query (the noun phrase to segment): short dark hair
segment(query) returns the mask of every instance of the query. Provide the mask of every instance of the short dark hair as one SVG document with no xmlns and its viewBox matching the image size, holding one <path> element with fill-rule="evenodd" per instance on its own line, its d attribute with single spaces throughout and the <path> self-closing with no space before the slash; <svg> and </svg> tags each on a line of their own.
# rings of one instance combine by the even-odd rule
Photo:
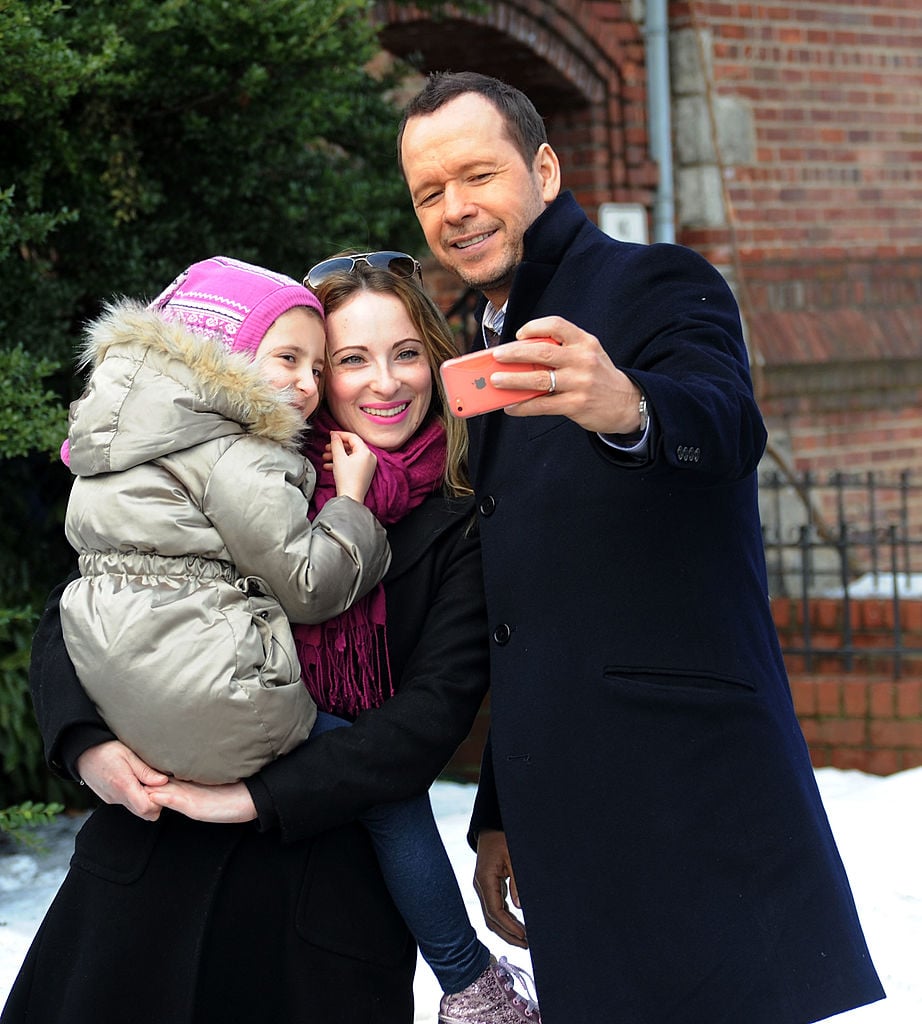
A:
<svg viewBox="0 0 922 1024">
<path fill-rule="evenodd" d="M 509 139 L 522 156 L 526 165 L 530 167 L 540 146 L 548 141 L 544 123 L 530 99 L 521 91 L 496 78 L 473 72 L 435 72 L 428 76 L 425 86 L 406 106 L 399 127 L 397 137 L 397 158 L 399 170 L 405 177 L 401 154 L 402 140 L 407 122 L 411 117 L 432 114 L 454 98 L 471 93 L 481 95 L 495 107 L 501 116 Z"/>
</svg>

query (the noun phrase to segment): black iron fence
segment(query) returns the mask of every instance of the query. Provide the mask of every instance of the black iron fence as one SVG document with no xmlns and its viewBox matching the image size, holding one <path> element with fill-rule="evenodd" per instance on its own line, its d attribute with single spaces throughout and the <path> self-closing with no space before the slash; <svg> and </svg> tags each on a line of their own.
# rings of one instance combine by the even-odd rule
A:
<svg viewBox="0 0 922 1024">
<path fill-rule="evenodd" d="M 760 476 L 760 497 L 770 594 L 774 598 L 790 598 L 799 603 L 799 629 L 789 633 L 779 630 L 785 655 L 803 655 L 808 669 L 829 653 L 827 636 L 817 645 L 815 612 L 820 601 L 832 598 L 841 601 L 841 614 L 834 617 L 841 634 L 835 649 L 847 672 L 867 661 L 869 638 L 860 635 L 861 617 L 853 614 L 853 605 L 862 598 L 873 598 L 884 604 L 883 629 L 889 635 L 874 638 L 874 655 L 888 658 L 897 678 L 920 663 L 922 637 L 907 624 L 919 620 L 922 603 L 922 483 L 908 471 L 895 476 L 835 473 L 824 479 L 808 472 L 795 479 L 769 470 Z"/>
</svg>

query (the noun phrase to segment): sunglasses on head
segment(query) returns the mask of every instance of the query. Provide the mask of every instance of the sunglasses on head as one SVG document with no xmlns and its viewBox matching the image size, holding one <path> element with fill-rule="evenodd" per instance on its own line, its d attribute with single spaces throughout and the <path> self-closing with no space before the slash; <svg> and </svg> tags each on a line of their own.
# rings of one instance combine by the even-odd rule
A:
<svg viewBox="0 0 922 1024">
<path fill-rule="evenodd" d="M 328 277 L 336 273 L 352 273 L 359 263 L 364 263 L 374 268 L 386 270 L 398 277 L 409 278 L 415 274 L 422 284 L 422 276 L 420 264 L 415 258 L 405 253 L 396 251 L 381 251 L 367 253 L 339 256 L 322 261 L 311 268 L 304 277 L 303 283 L 307 288 L 315 289 Z"/>
</svg>

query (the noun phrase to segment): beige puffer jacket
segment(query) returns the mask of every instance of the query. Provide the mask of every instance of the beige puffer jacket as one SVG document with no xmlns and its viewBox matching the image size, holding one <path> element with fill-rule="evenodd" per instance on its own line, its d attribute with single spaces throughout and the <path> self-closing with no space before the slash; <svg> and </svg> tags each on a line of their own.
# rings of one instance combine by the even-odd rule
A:
<svg viewBox="0 0 922 1024">
<path fill-rule="evenodd" d="M 312 523 L 306 515 L 316 473 L 296 449 L 303 422 L 284 394 L 262 381 L 252 364 L 129 300 L 109 308 L 89 330 L 84 362 L 94 368 L 85 395 L 71 408 L 70 468 L 76 476 L 66 516 L 66 536 L 78 553 L 82 577 L 67 587 L 61 605 L 65 641 L 82 683 L 115 733 L 151 765 L 180 777 L 215 783 L 246 777 L 308 736 L 317 712 L 305 689 L 288 621 L 318 623 L 337 615 L 381 580 L 391 558 L 384 531 L 366 507 L 344 496 L 330 500 Z"/>
</svg>

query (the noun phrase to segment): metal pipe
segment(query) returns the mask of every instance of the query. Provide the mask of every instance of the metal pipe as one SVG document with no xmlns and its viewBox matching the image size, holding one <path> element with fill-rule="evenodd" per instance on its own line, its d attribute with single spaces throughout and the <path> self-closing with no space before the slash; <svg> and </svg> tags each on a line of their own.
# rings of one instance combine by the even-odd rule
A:
<svg viewBox="0 0 922 1024">
<path fill-rule="evenodd" d="M 659 168 L 659 180 L 653 209 L 653 226 L 654 242 L 675 242 L 672 134 L 671 129 L 671 95 L 668 41 L 668 0 L 646 0 L 645 29 L 648 112 L 651 153 Z"/>
</svg>

